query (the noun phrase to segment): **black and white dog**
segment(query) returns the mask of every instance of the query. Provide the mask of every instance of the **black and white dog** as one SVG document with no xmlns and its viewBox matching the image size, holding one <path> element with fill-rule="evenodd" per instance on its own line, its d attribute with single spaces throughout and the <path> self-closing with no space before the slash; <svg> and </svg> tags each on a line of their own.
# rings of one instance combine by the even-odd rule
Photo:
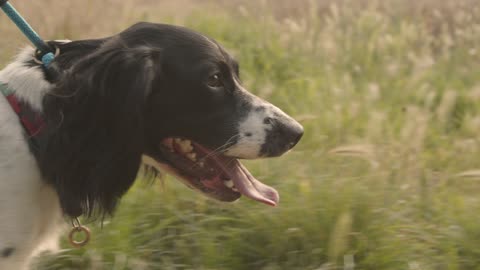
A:
<svg viewBox="0 0 480 270">
<path fill-rule="evenodd" d="M 277 205 L 279 198 L 278 193 L 272 188 L 256 180 L 238 160 L 279 156 L 293 147 L 303 135 L 302 126 L 275 106 L 249 93 L 240 83 L 238 64 L 220 45 L 210 38 L 182 27 L 148 23 L 139 23 L 115 36 L 102 39 L 74 41 L 53 41 L 48 44 L 61 52 L 46 70 L 35 59 L 33 48 L 26 49 L 10 64 L 0 72 L 0 86 L 12 93 L 8 98 L 0 97 L 0 269 L 24 269 L 37 251 L 56 242 L 58 227 L 63 217 L 72 217 L 111 214 L 118 201 L 133 183 L 142 163 L 162 171 L 174 174 L 188 186 L 220 201 L 235 201 L 242 195 L 270 205 Z"/>
</svg>

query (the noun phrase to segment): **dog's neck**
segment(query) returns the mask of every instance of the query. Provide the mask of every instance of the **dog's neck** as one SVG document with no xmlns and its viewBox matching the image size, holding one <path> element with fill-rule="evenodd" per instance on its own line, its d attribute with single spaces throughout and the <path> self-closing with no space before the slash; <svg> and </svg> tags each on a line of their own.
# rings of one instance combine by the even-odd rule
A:
<svg viewBox="0 0 480 270">
<path fill-rule="evenodd" d="M 34 62 L 34 49 L 31 47 L 27 47 L 19 54 L 13 62 L 0 71 L 0 82 L 7 85 L 9 89 L 13 90 L 15 96 L 19 101 L 27 104 L 37 111 L 42 112 L 42 103 L 44 95 L 53 87 L 45 78 L 44 72 L 42 67 Z"/>
<path fill-rule="evenodd" d="M 38 149 L 44 138 L 42 130 L 45 125 L 42 115 L 42 103 L 44 95 L 52 88 L 51 84 L 45 79 L 43 67 L 33 61 L 34 48 L 25 48 L 17 57 L 15 61 L 7 66 L 6 68 L 0 71 L 0 88 L 7 101 L 24 129 L 30 149 L 35 156 Z"/>
</svg>

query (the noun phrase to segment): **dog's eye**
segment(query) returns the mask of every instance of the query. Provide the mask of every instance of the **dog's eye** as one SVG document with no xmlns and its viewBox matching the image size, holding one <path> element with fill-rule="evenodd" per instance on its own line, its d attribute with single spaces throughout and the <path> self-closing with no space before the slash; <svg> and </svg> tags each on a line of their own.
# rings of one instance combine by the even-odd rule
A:
<svg viewBox="0 0 480 270">
<path fill-rule="evenodd" d="M 207 80 L 207 85 L 210 87 L 214 88 L 218 88 L 223 86 L 223 84 L 221 80 L 220 75 L 221 74 L 217 73 L 209 77 L 208 82 Z"/>
</svg>

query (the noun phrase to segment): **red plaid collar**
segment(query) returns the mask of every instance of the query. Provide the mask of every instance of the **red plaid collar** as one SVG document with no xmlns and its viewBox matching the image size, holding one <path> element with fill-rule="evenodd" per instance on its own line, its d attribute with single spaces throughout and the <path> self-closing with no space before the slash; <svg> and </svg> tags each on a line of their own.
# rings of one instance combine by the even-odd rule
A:
<svg viewBox="0 0 480 270">
<path fill-rule="evenodd" d="M 14 90 L 10 89 L 7 84 L 0 83 L 0 90 L 8 101 L 13 110 L 18 116 L 21 123 L 29 137 L 34 137 L 38 135 L 44 126 L 45 124 L 44 120 L 40 113 L 35 111 L 29 106 L 23 102 L 19 101 L 17 97 L 14 94 Z"/>
</svg>

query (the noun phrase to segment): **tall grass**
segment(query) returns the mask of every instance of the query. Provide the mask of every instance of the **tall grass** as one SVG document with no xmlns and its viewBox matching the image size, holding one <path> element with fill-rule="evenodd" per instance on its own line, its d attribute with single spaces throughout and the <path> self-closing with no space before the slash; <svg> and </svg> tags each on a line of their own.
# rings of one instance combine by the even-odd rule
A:
<svg viewBox="0 0 480 270">
<path fill-rule="evenodd" d="M 397 0 L 375 1 L 181 1 L 175 4 L 165 1 L 41 1 L 19 1 L 18 5 L 48 38 L 81 38 L 111 34 L 138 20 L 176 23 L 191 27 L 216 39 L 227 47 L 240 61 L 242 81 L 251 91 L 271 101 L 301 121 L 306 131 L 302 142 L 288 155 L 276 159 L 245 162 L 254 175 L 277 188 L 281 194 L 281 204 L 274 209 L 243 199 L 235 204 L 222 204 L 202 197 L 167 177 L 163 184 L 149 185 L 139 182 L 124 199 L 115 217 L 104 222 L 103 230 L 94 222 L 93 242 L 86 248 L 73 250 L 64 241 L 62 250 L 55 255 L 45 255 L 35 264 L 34 269 L 275 269 L 436 269 L 480 269 L 480 223 L 478 219 L 480 180 L 480 3 L 476 1 L 405 1 Z M 12 39 L 2 41 L 1 59 L 6 60 L 22 41 L 14 28 L 1 17 L 0 31 Z M 43 9 L 46 4 L 55 6 L 59 16 L 40 16 Z"/>
</svg>

